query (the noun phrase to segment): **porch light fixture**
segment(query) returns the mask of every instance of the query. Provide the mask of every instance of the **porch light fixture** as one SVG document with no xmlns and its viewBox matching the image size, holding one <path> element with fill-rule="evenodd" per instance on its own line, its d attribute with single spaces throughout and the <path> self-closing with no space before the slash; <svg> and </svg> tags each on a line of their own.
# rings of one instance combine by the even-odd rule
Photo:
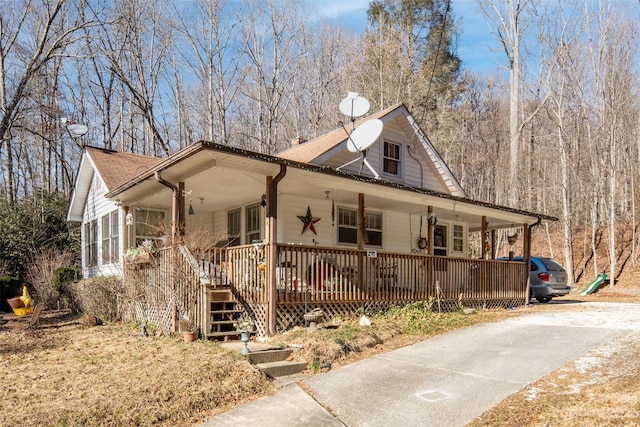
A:
<svg viewBox="0 0 640 427">
<path fill-rule="evenodd" d="M 261 198 L 260 206 L 264 208 L 266 207 L 267 203 L 267 198 L 266 194 L 263 194 Z"/>
</svg>

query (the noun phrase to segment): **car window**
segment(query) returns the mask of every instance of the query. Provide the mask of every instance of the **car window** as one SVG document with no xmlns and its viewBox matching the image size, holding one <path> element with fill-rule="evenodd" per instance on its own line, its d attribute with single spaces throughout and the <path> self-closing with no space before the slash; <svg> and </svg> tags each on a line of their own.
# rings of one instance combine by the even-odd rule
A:
<svg viewBox="0 0 640 427">
<path fill-rule="evenodd" d="M 530 266 L 531 271 L 537 271 L 538 269 L 538 268 L 537 264 L 533 261 L 530 262 L 531 266 L 531 268 Z"/>
<path fill-rule="evenodd" d="M 564 271 L 563 267 L 554 261 L 550 259 L 545 258 L 541 258 L 540 260 L 545 266 L 548 272 L 549 271 Z"/>
</svg>

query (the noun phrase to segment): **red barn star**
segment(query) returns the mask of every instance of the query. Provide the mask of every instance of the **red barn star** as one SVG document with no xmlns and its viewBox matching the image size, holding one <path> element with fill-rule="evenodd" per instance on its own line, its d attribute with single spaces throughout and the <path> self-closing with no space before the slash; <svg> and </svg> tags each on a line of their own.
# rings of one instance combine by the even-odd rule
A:
<svg viewBox="0 0 640 427">
<path fill-rule="evenodd" d="M 303 228 L 301 234 L 305 234 L 304 233 L 307 229 L 311 230 L 314 234 L 314 235 L 318 235 L 317 234 L 314 224 L 321 220 L 318 218 L 312 217 L 312 216 L 309 205 L 305 216 L 297 216 L 303 223 Z"/>
</svg>

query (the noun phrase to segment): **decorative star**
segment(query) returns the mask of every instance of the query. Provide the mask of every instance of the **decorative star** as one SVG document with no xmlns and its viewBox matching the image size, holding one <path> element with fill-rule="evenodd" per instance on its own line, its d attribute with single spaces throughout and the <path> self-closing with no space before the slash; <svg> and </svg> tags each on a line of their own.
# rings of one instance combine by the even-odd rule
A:
<svg viewBox="0 0 640 427">
<path fill-rule="evenodd" d="M 297 216 L 303 223 L 303 228 L 301 234 L 304 234 L 307 229 L 311 230 L 314 234 L 315 235 L 317 235 L 316 229 L 314 224 L 321 220 L 318 218 L 312 217 L 312 216 L 309 205 L 305 216 Z"/>
</svg>

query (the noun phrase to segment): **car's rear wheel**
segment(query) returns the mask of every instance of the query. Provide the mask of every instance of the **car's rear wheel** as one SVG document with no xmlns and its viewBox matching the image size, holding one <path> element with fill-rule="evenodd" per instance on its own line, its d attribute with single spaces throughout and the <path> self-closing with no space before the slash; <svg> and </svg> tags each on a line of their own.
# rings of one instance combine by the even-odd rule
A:
<svg viewBox="0 0 640 427">
<path fill-rule="evenodd" d="M 536 297 L 537 301 L 541 303 L 547 303 L 552 300 L 552 297 L 546 296 L 548 297 Z"/>
</svg>

